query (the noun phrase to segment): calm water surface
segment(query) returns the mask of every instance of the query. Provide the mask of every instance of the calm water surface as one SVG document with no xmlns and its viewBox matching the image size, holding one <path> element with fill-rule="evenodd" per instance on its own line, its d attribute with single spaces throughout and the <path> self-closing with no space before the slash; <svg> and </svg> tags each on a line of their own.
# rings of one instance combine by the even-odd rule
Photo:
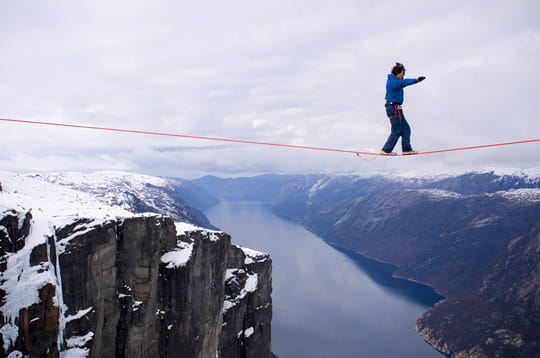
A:
<svg viewBox="0 0 540 358">
<path fill-rule="evenodd" d="M 205 212 L 211 222 L 230 234 L 234 243 L 254 249 L 270 253 L 273 261 L 273 293 L 272 350 L 279 358 L 305 357 L 315 358 L 352 357 L 380 358 L 393 357 L 409 357 L 413 358 L 434 357 L 439 358 L 444 357 L 423 341 L 414 329 L 416 319 L 440 298 L 430 288 L 391 277 L 390 269 L 361 258 L 351 253 L 336 250 L 300 225 L 286 221 L 276 216 L 262 204 L 249 202 L 223 202 Z"/>
</svg>

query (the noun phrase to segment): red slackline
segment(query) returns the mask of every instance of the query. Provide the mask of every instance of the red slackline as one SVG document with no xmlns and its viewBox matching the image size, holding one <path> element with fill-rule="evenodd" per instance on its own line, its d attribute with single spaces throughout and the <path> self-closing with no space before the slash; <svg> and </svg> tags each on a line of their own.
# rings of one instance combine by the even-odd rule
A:
<svg viewBox="0 0 540 358">
<path fill-rule="evenodd" d="M 160 132 L 146 131 L 127 129 L 101 127 L 51 122 L 23 120 L 17 119 L 0 118 L 0 121 L 16 123 L 34 124 L 55 126 L 75 128 L 100 130 L 118 132 L 161 136 L 176 137 L 189 139 L 193 139 L 226 142 L 261 145 L 283 147 L 300 149 L 357 154 L 379 156 L 387 156 L 374 152 L 366 152 L 353 150 L 306 146 L 274 143 L 223 138 L 199 136 Z M 480 145 L 419 152 L 415 155 L 433 154 L 439 153 L 477 149 L 502 146 L 540 142 L 540 139 L 525 140 L 501 143 Z M 402 153 L 397 156 L 404 156 Z"/>
</svg>

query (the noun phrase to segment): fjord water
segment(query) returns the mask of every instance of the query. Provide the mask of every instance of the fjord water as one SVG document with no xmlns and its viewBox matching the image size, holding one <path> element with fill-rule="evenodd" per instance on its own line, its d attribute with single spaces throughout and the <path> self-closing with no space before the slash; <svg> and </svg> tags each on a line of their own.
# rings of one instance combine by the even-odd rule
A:
<svg viewBox="0 0 540 358">
<path fill-rule="evenodd" d="M 371 358 L 404 357 L 439 357 L 443 356 L 425 343 L 414 329 L 416 319 L 440 298 L 433 290 L 425 286 L 393 278 L 388 269 L 353 254 L 336 250 L 321 239 L 300 225 L 285 220 L 275 215 L 261 203 L 245 202 L 222 202 L 205 213 L 213 224 L 232 235 L 233 243 L 270 253 L 273 261 L 273 291 L 272 350 L 279 358 L 300 357 L 367 357 Z"/>
</svg>

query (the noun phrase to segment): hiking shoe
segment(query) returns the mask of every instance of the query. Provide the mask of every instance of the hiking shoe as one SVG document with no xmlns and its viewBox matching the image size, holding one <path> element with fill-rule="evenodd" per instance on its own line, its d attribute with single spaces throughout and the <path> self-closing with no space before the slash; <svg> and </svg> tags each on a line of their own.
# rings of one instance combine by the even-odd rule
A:
<svg viewBox="0 0 540 358">
<path fill-rule="evenodd" d="M 388 156 L 396 156 L 397 154 L 398 153 L 391 152 L 389 153 L 382 150 L 378 153 L 381 155 Z"/>
<path fill-rule="evenodd" d="M 409 150 L 411 151 L 406 151 L 401 154 L 405 155 L 413 155 L 418 154 L 418 152 L 414 150 Z"/>
</svg>

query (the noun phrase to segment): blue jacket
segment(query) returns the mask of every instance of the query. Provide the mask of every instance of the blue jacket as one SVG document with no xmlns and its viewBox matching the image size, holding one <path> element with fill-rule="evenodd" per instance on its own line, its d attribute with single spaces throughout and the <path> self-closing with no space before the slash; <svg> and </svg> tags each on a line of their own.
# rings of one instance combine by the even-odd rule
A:
<svg viewBox="0 0 540 358">
<path fill-rule="evenodd" d="M 400 79 L 396 76 L 394 74 L 390 73 L 387 80 L 386 87 L 386 95 L 385 97 L 386 101 L 395 103 L 402 104 L 404 100 L 404 93 L 403 88 L 410 85 L 417 83 L 417 79 L 409 78 Z"/>
</svg>

